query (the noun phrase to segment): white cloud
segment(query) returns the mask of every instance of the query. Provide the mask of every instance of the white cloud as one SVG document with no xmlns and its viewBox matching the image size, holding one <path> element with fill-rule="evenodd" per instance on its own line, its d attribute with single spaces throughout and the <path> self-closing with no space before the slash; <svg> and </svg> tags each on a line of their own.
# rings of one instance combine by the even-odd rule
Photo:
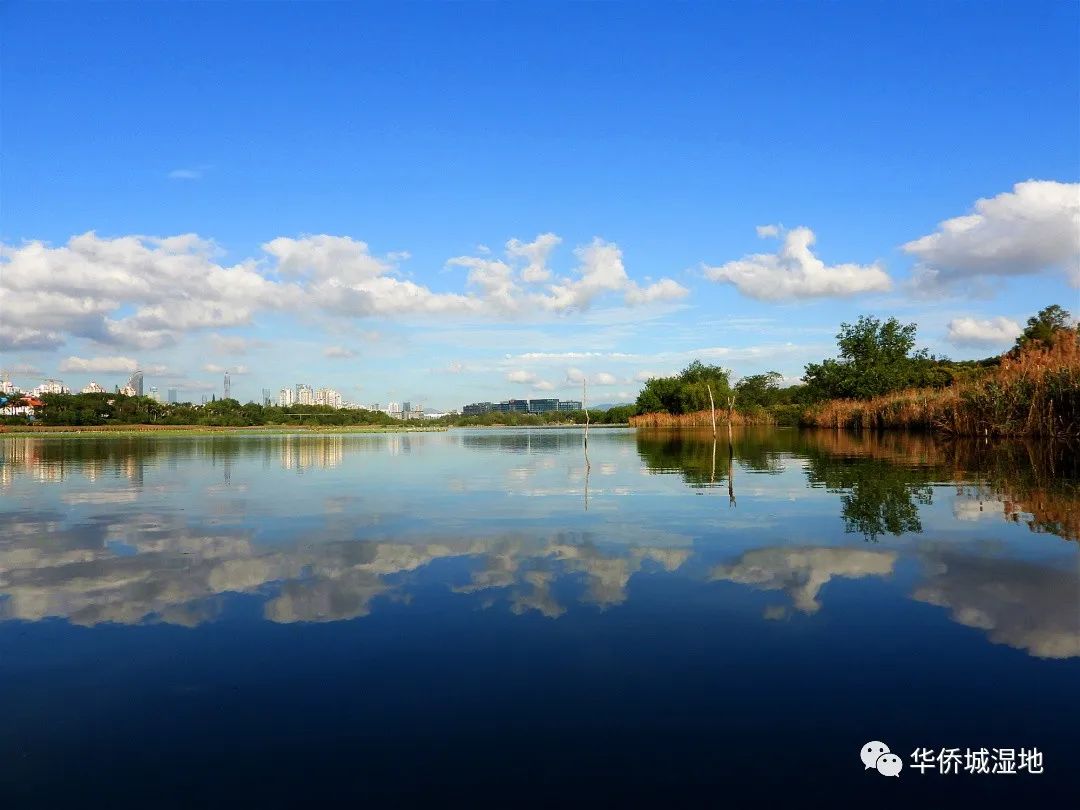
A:
<svg viewBox="0 0 1080 810">
<path fill-rule="evenodd" d="M 559 312 L 587 309 L 597 298 L 608 293 L 622 293 L 624 303 L 631 306 L 675 300 L 688 295 L 687 289 L 670 279 L 665 279 L 643 288 L 627 276 L 622 258 L 622 252 L 619 246 L 596 237 L 590 244 L 578 247 L 574 252 L 579 261 L 577 271 L 578 277 L 573 279 L 561 279 L 549 286 L 546 294 L 537 297 L 537 302 L 546 309 Z"/>
<path fill-rule="evenodd" d="M 103 238 L 91 232 L 71 238 L 66 245 L 54 248 L 36 240 L 16 247 L 0 246 L 0 310 L 5 314 L 0 336 L 0 348 L 56 347 L 69 336 L 89 338 L 99 343 L 154 348 L 175 342 L 184 332 L 249 324 L 256 310 L 280 307 L 296 298 L 293 286 L 271 281 L 259 273 L 253 261 L 227 267 L 214 262 L 217 246 L 192 234 L 165 238 L 136 236 Z"/>
<path fill-rule="evenodd" d="M 167 178 L 173 180 L 197 180 L 203 178 L 203 170 L 199 168 L 178 168 L 168 172 Z"/>
<path fill-rule="evenodd" d="M 548 392 L 553 391 L 555 387 L 553 383 L 544 380 L 540 380 L 533 385 L 533 389 L 540 391 Z"/>
<path fill-rule="evenodd" d="M 756 226 L 756 232 L 759 238 L 775 238 L 779 236 L 781 232 L 781 226 L 774 224 L 767 225 Z"/>
<path fill-rule="evenodd" d="M 600 372 L 593 374 L 590 380 L 595 385 L 605 386 L 616 385 L 618 381 L 615 375 L 605 372 Z"/>
<path fill-rule="evenodd" d="M 550 279 L 552 274 L 546 265 L 551 252 L 562 242 L 561 238 L 553 233 L 544 233 L 537 236 L 533 242 L 523 243 L 515 238 L 508 241 L 505 246 L 507 255 L 514 258 L 524 258 L 528 264 L 521 270 L 521 279 L 528 283 L 544 282 Z"/>
<path fill-rule="evenodd" d="M 356 356 L 356 352 L 349 348 L 342 346 L 329 346 L 323 349 L 323 353 L 324 357 L 338 359 L 348 359 Z"/>
<path fill-rule="evenodd" d="M 1064 270 L 1071 279 L 1080 279 L 1080 184 L 1031 180 L 1015 184 L 1012 191 L 975 201 L 974 213 L 942 221 L 935 232 L 904 244 L 901 249 L 917 258 L 916 283 L 920 286 L 933 287 L 961 280 L 982 277 L 1032 274 L 1047 270 Z"/>
<path fill-rule="evenodd" d="M 673 300 L 687 291 L 669 278 L 643 288 L 627 276 L 618 246 L 598 240 L 575 251 L 580 261 L 577 278 L 556 280 L 543 291 L 527 291 L 518 284 L 512 264 L 493 258 L 457 257 L 448 263 L 469 269 L 465 292 L 437 292 L 400 276 L 397 264 L 408 256 L 403 251 L 374 256 L 366 243 L 349 237 L 322 235 L 274 239 L 262 245 L 265 255 L 226 266 L 216 260 L 222 251 L 212 242 L 191 233 L 172 237 L 130 236 L 110 238 L 87 232 L 56 248 L 37 240 L 17 246 L 0 245 L 0 350 L 53 349 L 71 338 L 85 338 L 101 344 L 148 350 L 171 345 L 192 332 L 213 330 L 212 345 L 221 353 L 241 353 L 258 342 L 220 334 L 220 330 L 252 324 L 258 313 L 270 310 L 318 313 L 348 317 L 442 315 L 457 317 L 532 317 L 586 309 L 604 295 L 621 296 L 623 305 L 630 306 Z M 510 239 L 507 251 L 528 261 L 523 275 L 534 281 L 544 274 L 548 254 L 558 243 L 558 236 L 542 234 L 529 244 Z"/>
<path fill-rule="evenodd" d="M 998 345 L 1011 343 L 1021 334 L 1022 328 L 1018 323 L 1010 319 L 1001 316 L 985 320 L 979 320 L 969 317 L 965 317 L 954 319 L 948 323 L 948 340 L 955 345 Z"/>
<path fill-rule="evenodd" d="M 59 371 L 64 372 L 103 373 L 130 373 L 139 367 L 136 360 L 121 356 L 102 356 L 90 358 L 85 358 L 74 356 L 70 356 L 59 364 Z"/>
<path fill-rule="evenodd" d="M 510 371 L 506 376 L 506 380 L 513 383 L 526 384 L 538 381 L 537 375 L 523 369 Z"/>
<path fill-rule="evenodd" d="M 818 297 L 845 297 L 864 293 L 889 291 L 892 285 L 891 279 L 879 264 L 863 265 L 849 263 L 829 266 L 815 256 L 811 249 L 816 239 L 813 231 L 805 227 L 799 227 L 783 233 L 783 244 L 776 254 L 753 254 L 717 267 L 704 266 L 704 275 L 712 281 L 733 284 L 744 295 L 761 300 L 774 301 Z M 767 227 L 765 235 L 772 235 Z"/>
<path fill-rule="evenodd" d="M 579 384 L 585 380 L 585 374 L 581 369 L 575 368 L 568 368 L 566 371 L 565 381 L 568 383 L 577 383 Z"/>
</svg>

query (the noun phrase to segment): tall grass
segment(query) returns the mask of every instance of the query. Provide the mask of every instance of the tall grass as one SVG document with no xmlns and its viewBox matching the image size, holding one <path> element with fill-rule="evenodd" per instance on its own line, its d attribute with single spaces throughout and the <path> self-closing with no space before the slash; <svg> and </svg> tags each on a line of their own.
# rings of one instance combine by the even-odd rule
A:
<svg viewBox="0 0 1080 810">
<path fill-rule="evenodd" d="M 999 366 L 980 376 L 943 389 L 909 389 L 866 400 L 833 400 L 810 407 L 803 414 L 802 423 L 809 426 L 875 430 L 892 429 L 935 430 L 959 436 L 1021 436 L 1080 437 L 1080 343 L 1075 332 L 1065 329 L 1055 336 L 1050 346 L 1033 346 L 1003 355 Z"/>
<path fill-rule="evenodd" d="M 684 414 L 671 414 L 659 412 L 642 414 L 630 417 L 629 424 L 635 427 L 662 428 L 681 427 L 712 427 L 712 414 L 708 409 Z M 763 409 L 762 412 L 748 415 L 738 411 L 731 413 L 724 411 L 717 411 L 716 418 L 719 424 L 730 424 L 734 426 L 761 425 L 769 425 L 777 423 L 775 417 Z"/>
</svg>

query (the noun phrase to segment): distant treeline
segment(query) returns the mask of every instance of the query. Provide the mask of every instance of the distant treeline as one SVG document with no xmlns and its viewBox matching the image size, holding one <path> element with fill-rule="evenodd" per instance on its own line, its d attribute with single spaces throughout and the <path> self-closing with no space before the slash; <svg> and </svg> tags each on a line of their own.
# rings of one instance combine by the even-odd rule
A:
<svg viewBox="0 0 1080 810">
<path fill-rule="evenodd" d="M 234 399 L 215 400 L 199 406 L 188 403 L 166 404 L 147 397 L 105 393 L 53 394 L 41 396 L 43 406 L 35 410 L 35 421 L 45 425 L 136 425 L 143 424 L 220 426 L 231 427 L 287 425 L 316 425 L 339 426 L 374 425 L 397 425 L 401 422 L 382 412 L 359 409 L 336 409 L 324 406 L 305 405 L 288 407 L 268 406 L 252 403 L 243 404 Z M 6 417 L 4 421 L 11 424 L 24 424 L 26 417 Z"/>
<path fill-rule="evenodd" d="M 74 426 L 125 425 L 155 425 L 237 427 L 291 425 L 324 426 L 406 426 L 417 424 L 441 426 L 536 426 L 586 423 L 585 410 L 533 414 L 493 412 L 477 416 L 449 416 L 432 419 L 402 421 L 383 412 L 361 409 L 337 409 L 324 406 L 298 405 L 287 407 L 240 402 L 234 399 L 216 399 L 201 405 L 186 403 L 166 404 L 151 398 L 109 393 L 51 394 L 40 397 L 44 405 L 35 409 L 34 421 L 43 425 Z M 636 409 L 632 404 L 603 410 L 589 410 L 588 420 L 595 424 L 625 424 Z M 26 416 L 0 417 L 0 424 L 26 424 Z"/>
</svg>

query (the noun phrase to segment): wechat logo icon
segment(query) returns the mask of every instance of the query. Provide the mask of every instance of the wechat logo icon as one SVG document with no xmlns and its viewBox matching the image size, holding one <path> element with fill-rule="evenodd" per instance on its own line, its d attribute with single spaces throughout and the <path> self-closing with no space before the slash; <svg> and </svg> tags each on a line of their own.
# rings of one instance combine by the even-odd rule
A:
<svg viewBox="0 0 1080 810">
<path fill-rule="evenodd" d="M 879 741 L 872 741 L 865 744 L 860 751 L 860 757 L 864 765 L 864 770 L 874 768 L 881 774 L 885 776 L 898 777 L 903 767 L 903 763 L 900 757 L 892 753 L 888 745 Z"/>
</svg>

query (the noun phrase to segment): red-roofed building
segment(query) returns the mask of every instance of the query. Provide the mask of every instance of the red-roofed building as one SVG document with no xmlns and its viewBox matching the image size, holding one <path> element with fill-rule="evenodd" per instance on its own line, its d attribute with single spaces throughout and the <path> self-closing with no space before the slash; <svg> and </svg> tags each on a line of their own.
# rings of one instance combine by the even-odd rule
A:
<svg viewBox="0 0 1080 810">
<path fill-rule="evenodd" d="M 44 401 L 31 396 L 24 396 L 7 403 L 0 410 L 0 414 L 7 416 L 24 416 L 29 418 L 33 418 L 37 409 L 43 407 Z"/>
</svg>

